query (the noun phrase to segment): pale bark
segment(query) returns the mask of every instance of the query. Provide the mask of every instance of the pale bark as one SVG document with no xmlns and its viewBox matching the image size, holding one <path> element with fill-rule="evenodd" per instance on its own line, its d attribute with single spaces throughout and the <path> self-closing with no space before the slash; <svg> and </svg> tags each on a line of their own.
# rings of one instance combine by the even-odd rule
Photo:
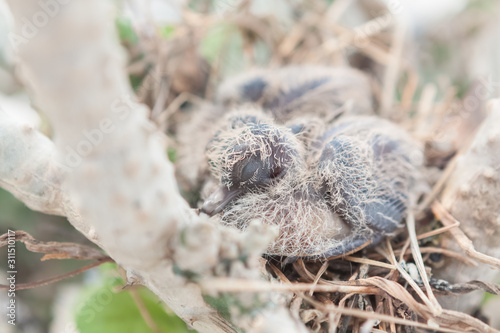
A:
<svg viewBox="0 0 500 333">
<path fill-rule="evenodd" d="M 441 197 L 443 205 L 460 223 L 460 227 L 470 239 L 475 250 L 496 258 L 500 258 L 500 151 L 500 100 L 492 100 L 489 105 L 489 114 L 478 131 L 469 148 L 460 156 L 455 169 L 448 180 Z M 443 268 L 433 271 L 436 277 L 445 279 L 455 283 L 461 283 L 476 280 L 495 283 L 500 282 L 500 276 L 499 271 L 482 263 L 478 266 L 469 266 L 460 261 L 454 260 L 446 260 Z M 479 291 L 469 295 L 446 297 L 441 299 L 445 307 L 452 308 L 470 313 L 479 306 L 483 296 Z M 457 251 L 462 251 L 456 240 L 451 235 L 445 234 L 444 246 Z"/>
<path fill-rule="evenodd" d="M 154 292 L 185 321 L 200 332 L 233 332 L 233 326 L 251 331 L 274 332 L 278 323 L 283 332 L 305 332 L 305 327 L 294 319 L 283 304 L 264 307 L 254 317 L 233 315 L 231 324 L 203 301 L 203 292 L 197 283 L 189 282 L 184 272 L 195 273 L 201 278 L 225 275 L 251 279 L 260 279 L 258 258 L 273 234 L 256 225 L 244 236 L 233 231 L 222 229 L 194 214 L 179 194 L 173 172 L 173 167 L 166 157 L 164 138 L 148 120 L 146 107 L 135 102 L 125 70 L 124 54 L 118 43 L 113 25 L 114 17 L 108 2 L 97 0 L 75 0 L 59 6 L 47 23 L 17 47 L 20 73 L 35 102 L 48 116 L 54 129 L 54 142 L 28 126 L 11 122 L 6 113 L 0 114 L 0 184 L 33 209 L 52 214 L 65 215 L 76 228 L 101 247 L 119 264 L 126 269 L 130 280 L 142 283 Z M 13 32 L 22 38 L 27 20 L 33 22 L 42 10 L 35 0 L 10 0 L 9 4 L 16 22 Z M 224 270 L 220 259 L 231 260 L 230 269 Z M 271 294 L 262 294 L 260 300 L 269 303 Z M 245 264 L 238 258 L 242 255 L 249 257 Z"/>
</svg>

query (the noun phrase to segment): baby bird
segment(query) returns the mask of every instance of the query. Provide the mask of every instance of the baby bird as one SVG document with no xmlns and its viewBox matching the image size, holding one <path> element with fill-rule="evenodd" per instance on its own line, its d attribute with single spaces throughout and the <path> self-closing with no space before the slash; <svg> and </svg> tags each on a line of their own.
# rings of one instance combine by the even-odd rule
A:
<svg viewBox="0 0 500 333">
<path fill-rule="evenodd" d="M 292 66 L 276 69 L 265 69 L 251 71 L 227 80 L 219 87 L 217 98 L 217 103 L 228 109 L 244 104 L 252 104 L 257 105 L 270 112 L 275 120 L 280 124 L 300 116 L 311 115 L 324 119 L 330 119 L 347 110 L 350 115 L 373 114 L 371 88 L 368 78 L 360 71 L 346 67 L 336 67 L 310 66 Z"/>
<path fill-rule="evenodd" d="M 403 130 L 388 121 L 368 116 L 352 116 L 343 118 L 332 126 L 319 131 L 317 125 L 321 120 L 311 118 L 280 125 L 259 109 L 234 111 L 226 116 L 208 145 L 208 157 L 211 174 L 220 182 L 219 186 L 204 202 L 200 211 L 209 215 L 221 214 L 222 223 L 243 230 L 254 220 L 277 227 L 280 233 L 267 250 L 267 254 L 292 258 L 303 257 L 307 259 L 327 258 L 349 252 L 370 241 L 375 244 L 398 229 L 411 204 L 410 195 L 416 191 L 421 180 L 419 169 L 422 158 L 420 149 Z"/>
<path fill-rule="evenodd" d="M 308 133 L 320 130 L 328 123 L 343 115 L 373 115 L 372 101 L 373 99 L 368 78 L 361 72 L 350 68 L 315 66 L 290 66 L 277 69 L 262 69 L 250 71 L 229 79 L 222 83 L 218 91 L 214 105 L 206 105 L 196 110 L 191 121 L 181 125 L 178 132 L 180 146 L 177 172 L 187 190 L 199 188 L 209 176 L 205 151 L 207 145 L 219 127 L 218 123 L 227 113 L 244 105 L 260 109 L 280 125 L 297 122 L 299 118 L 305 118 L 308 124 L 308 130 L 301 133 L 301 139 L 310 142 Z M 313 117 L 316 121 L 317 129 L 311 120 Z"/>
</svg>

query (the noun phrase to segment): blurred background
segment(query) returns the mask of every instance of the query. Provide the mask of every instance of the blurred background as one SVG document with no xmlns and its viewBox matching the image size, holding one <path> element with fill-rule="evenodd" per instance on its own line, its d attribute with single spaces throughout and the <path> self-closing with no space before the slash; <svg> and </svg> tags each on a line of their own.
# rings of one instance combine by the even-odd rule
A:
<svg viewBox="0 0 500 333">
<path fill-rule="evenodd" d="M 154 0 L 146 1 L 115 1 L 117 34 L 127 54 L 130 82 L 140 100 L 151 108 L 151 119 L 170 137 L 169 159 L 176 161 L 176 124 L 187 119 L 199 105 L 211 100 L 217 86 L 224 78 L 251 68 L 310 63 L 357 67 L 370 75 L 376 96 L 379 113 L 396 121 L 431 114 L 415 131 L 426 143 L 427 164 L 435 168 L 437 175 L 482 120 L 486 101 L 500 94 L 500 3 L 495 0 L 413 0 L 409 1 L 315 0 L 200 0 L 194 1 Z M 6 324 L 5 316 L 0 322 L 0 332 L 186 332 L 186 326 L 158 301 L 151 292 L 142 289 L 122 290 L 123 282 L 115 266 L 108 264 L 54 284 L 17 292 L 18 310 L 16 327 Z M 49 137 L 53 132 L 42 111 L 31 103 L 20 79 L 16 74 L 16 59 L 8 29 L 11 19 L 6 2 L 0 0 L 0 109 L 34 125 Z M 33 212 L 7 192 L 0 188 L 0 234 L 13 230 L 24 230 L 40 241 L 61 241 L 92 245 L 63 218 Z M 18 283 L 33 282 L 60 275 L 88 264 L 74 260 L 54 260 L 40 261 L 41 254 L 31 253 L 19 242 L 16 248 Z M 485 314 L 500 306 L 498 297 L 486 297 L 483 303 Z M 7 249 L 0 248 L 0 279 L 5 282 Z M 195 206 L 198 193 L 185 193 L 186 198 Z M 2 290 L 0 297 L 2 310 L 7 303 L 6 293 Z M 144 306 L 151 318 L 144 318 Z"/>
</svg>

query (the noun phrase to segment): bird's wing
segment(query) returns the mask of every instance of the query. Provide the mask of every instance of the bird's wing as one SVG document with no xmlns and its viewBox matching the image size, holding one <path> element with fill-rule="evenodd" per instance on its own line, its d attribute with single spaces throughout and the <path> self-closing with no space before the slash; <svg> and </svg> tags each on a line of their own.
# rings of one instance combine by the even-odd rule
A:
<svg viewBox="0 0 500 333">
<path fill-rule="evenodd" d="M 319 178 L 322 183 L 322 193 L 336 212 L 355 228 L 364 229 L 369 228 L 382 233 L 389 233 L 394 231 L 403 218 L 407 208 L 406 194 L 400 188 L 396 174 L 392 180 L 382 173 L 388 170 L 382 170 L 385 158 L 391 159 L 391 155 L 398 154 L 395 142 L 376 139 L 369 142 L 360 141 L 351 136 L 345 135 L 338 135 L 326 144 L 322 152 L 318 165 Z"/>
</svg>

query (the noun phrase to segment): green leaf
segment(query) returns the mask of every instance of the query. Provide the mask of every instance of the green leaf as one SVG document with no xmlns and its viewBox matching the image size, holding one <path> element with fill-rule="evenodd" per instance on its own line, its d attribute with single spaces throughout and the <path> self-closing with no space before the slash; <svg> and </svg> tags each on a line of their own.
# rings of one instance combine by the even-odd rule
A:
<svg viewBox="0 0 500 333">
<path fill-rule="evenodd" d="M 129 291 L 119 288 L 124 284 L 121 279 L 113 277 L 107 277 L 95 286 L 85 291 L 82 295 L 83 300 L 82 304 L 77 310 L 75 316 L 77 328 L 80 333 L 129 333 L 142 332 L 146 333 L 153 332 L 147 325 Z M 186 324 L 173 313 L 168 313 L 156 296 L 150 291 L 145 288 L 140 288 L 138 292 L 151 317 L 158 327 L 160 332 L 175 333 L 195 332 L 188 330 Z"/>
<path fill-rule="evenodd" d="M 140 87 L 144 78 L 144 76 L 132 75 L 129 76 L 130 83 L 134 91 L 137 91 Z"/>
<path fill-rule="evenodd" d="M 227 320 L 230 320 L 230 314 L 228 302 L 226 298 L 222 296 L 218 297 L 213 297 L 208 295 L 204 295 L 203 297 L 206 303 L 218 311 L 221 316 Z"/>
<path fill-rule="evenodd" d="M 168 39 L 172 36 L 175 31 L 175 27 L 173 26 L 165 26 L 161 28 L 160 29 L 160 34 L 163 38 Z"/>
<path fill-rule="evenodd" d="M 116 21 L 116 25 L 119 35 L 120 41 L 123 43 L 127 43 L 131 45 L 136 44 L 138 41 L 138 37 L 132 26 L 131 21 L 127 18 L 117 18 Z"/>
<path fill-rule="evenodd" d="M 206 36 L 201 43 L 201 54 L 212 64 L 220 55 L 225 47 L 232 37 L 239 34 L 238 29 L 234 24 L 224 22 L 215 25 L 210 28 Z"/>
<path fill-rule="evenodd" d="M 168 146 L 167 154 L 170 161 L 174 163 L 177 161 L 177 150 L 173 148 L 169 147 Z"/>
</svg>

